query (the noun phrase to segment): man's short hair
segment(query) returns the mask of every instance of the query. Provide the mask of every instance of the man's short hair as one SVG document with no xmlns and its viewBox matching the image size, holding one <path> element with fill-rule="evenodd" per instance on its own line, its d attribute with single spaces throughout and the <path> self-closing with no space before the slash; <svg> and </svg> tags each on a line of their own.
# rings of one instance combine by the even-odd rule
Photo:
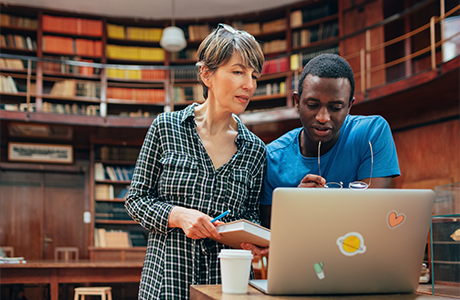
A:
<svg viewBox="0 0 460 300">
<path fill-rule="evenodd" d="M 349 101 L 351 102 L 354 94 L 355 84 L 352 68 L 346 60 L 340 56 L 336 54 L 320 54 L 309 61 L 305 66 L 303 70 L 299 79 L 298 88 L 299 98 L 302 94 L 303 88 L 303 83 L 305 78 L 309 74 L 323 78 L 346 78 L 349 80 L 351 89 Z"/>
</svg>

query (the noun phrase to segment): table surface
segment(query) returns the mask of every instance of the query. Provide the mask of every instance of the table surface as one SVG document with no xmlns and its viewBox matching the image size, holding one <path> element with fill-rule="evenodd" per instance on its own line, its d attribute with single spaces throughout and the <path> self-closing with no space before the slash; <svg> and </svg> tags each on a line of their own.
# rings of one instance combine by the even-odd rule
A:
<svg viewBox="0 0 460 300">
<path fill-rule="evenodd" d="M 33 269 L 35 268 L 40 269 L 53 268 L 57 269 L 70 268 L 135 268 L 140 267 L 141 269 L 143 265 L 143 261 L 93 261 L 89 260 L 67 261 L 44 260 L 30 261 L 26 260 L 26 263 L 14 263 L 0 264 L 0 268 L 5 269 L 22 269 L 20 268 Z"/>
<path fill-rule="evenodd" d="M 102 283 L 125 282 L 140 282 L 140 280 L 143 262 L 135 261 L 92 261 L 88 260 L 70 261 L 66 262 L 62 261 L 49 261 L 27 261 L 27 263 L 15 264 L 0 264 L 1 284 L 50 284 L 50 300 L 58 300 L 60 283 Z"/>
<path fill-rule="evenodd" d="M 421 294 L 385 294 L 369 295 L 338 295 L 316 296 L 318 295 L 310 296 L 269 296 L 264 294 L 251 286 L 248 287 L 248 294 L 228 294 L 222 293 L 222 285 L 192 285 L 190 288 L 190 299 L 193 300 L 281 300 L 285 300 L 289 299 L 294 300 L 335 300 L 339 299 L 354 300 L 361 300 L 365 299 L 374 300 L 429 300 L 456 299 L 454 298 L 450 298 Z"/>
</svg>

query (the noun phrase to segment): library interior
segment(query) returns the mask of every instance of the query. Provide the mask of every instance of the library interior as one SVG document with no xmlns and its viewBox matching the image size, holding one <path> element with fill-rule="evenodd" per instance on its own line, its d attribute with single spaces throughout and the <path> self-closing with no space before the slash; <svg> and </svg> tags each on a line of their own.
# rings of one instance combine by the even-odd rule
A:
<svg viewBox="0 0 460 300">
<path fill-rule="evenodd" d="M 196 56 L 199 43 L 221 23 L 252 34 L 261 45 L 265 58 L 262 74 L 257 80 L 257 87 L 244 113 L 237 115 L 242 123 L 267 145 L 294 128 L 302 127 L 293 95 L 305 64 L 317 55 L 325 53 L 337 54 L 349 61 L 355 80 L 355 99 L 350 115 L 380 115 L 388 122 L 396 146 L 401 175 L 391 179 L 390 189 L 430 189 L 435 191 L 436 197 L 421 273 L 418 294 L 460 299 L 460 6 L 457 0 L 311 0 L 243 1 L 230 5 L 216 1 L 115 1 L 69 1 L 0 0 L 0 250 L 0 299 L 72 299 L 80 288 L 110 286 L 113 300 L 137 299 L 149 232 L 130 217 L 125 209 L 125 201 L 141 146 L 153 120 L 161 113 L 182 110 L 191 104 L 204 102 L 202 85 L 197 80 Z M 225 299 L 213 296 L 215 288 L 191 287 L 191 299 Z M 162 39 L 171 28 L 176 28 L 185 39 L 182 44 L 169 47 Z M 267 257 L 254 257 L 253 268 L 256 278 L 267 278 Z M 111 291 L 102 290 L 97 292 L 104 295 Z"/>
</svg>

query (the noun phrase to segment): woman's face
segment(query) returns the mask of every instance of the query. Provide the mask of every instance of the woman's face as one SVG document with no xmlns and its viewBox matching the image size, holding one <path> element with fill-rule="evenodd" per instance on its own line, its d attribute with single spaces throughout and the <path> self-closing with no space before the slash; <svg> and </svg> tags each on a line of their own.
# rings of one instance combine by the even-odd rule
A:
<svg viewBox="0 0 460 300">
<path fill-rule="evenodd" d="M 230 59 L 227 64 L 221 66 L 206 80 L 209 91 L 208 96 L 208 101 L 214 101 L 219 106 L 235 114 L 243 113 L 247 106 L 256 89 L 257 85 L 256 81 L 258 77 L 258 73 L 254 69 L 243 64 L 241 57 L 237 52 Z"/>
</svg>

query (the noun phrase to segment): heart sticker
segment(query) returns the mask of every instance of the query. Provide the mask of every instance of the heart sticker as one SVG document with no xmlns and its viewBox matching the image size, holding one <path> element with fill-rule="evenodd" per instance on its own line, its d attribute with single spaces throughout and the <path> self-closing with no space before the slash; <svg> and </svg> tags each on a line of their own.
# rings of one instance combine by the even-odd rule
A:
<svg viewBox="0 0 460 300">
<path fill-rule="evenodd" d="M 388 222 L 388 227 L 389 225 L 390 229 L 393 229 L 401 225 L 405 220 L 405 215 L 403 214 L 399 214 L 395 211 L 390 211 L 387 218 Z"/>
</svg>

